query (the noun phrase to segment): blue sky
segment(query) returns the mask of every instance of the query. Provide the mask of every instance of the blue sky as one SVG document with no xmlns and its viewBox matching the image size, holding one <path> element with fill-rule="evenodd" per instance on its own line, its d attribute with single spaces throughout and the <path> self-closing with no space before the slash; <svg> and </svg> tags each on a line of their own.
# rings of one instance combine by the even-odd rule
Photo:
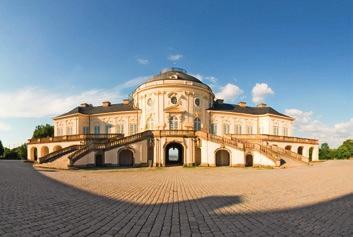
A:
<svg viewBox="0 0 353 237">
<path fill-rule="evenodd" d="M 97 104 L 106 99 L 118 102 L 146 77 L 157 73 L 163 68 L 173 66 L 181 67 L 211 84 L 216 93 L 232 103 L 244 100 L 254 105 L 253 89 L 257 83 L 261 99 L 278 110 L 297 118 L 295 135 L 317 137 L 335 146 L 344 139 L 353 136 L 353 2 L 344 0 L 336 1 L 165 1 L 10 1 L 0 0 L 0 138 L 6 145 L 13 146 L 23 143 L 30 137 L 35 125 L 51 121 L 51 117 L 70 109 L 84 101 Z"/>
</svg>

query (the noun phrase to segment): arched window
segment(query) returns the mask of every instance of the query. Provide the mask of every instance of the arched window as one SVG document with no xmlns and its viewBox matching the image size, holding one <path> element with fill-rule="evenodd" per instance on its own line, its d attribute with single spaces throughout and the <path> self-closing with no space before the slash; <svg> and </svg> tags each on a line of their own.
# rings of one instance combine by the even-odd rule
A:
<svg viewBox="0 0 353 237">
<path fill-rule="evenodd" d="M 170 116 L 169 123 L 169 129 L 172 130 L 177 130 L 178 128 L 178 121 L 177 117 L 173 116 L 171 118 Z"/>
<path fill-rule="evenodd" d="M 196 131 L 200 131 L 201 129 L 201 121 L 198 117 L 194 119 L 194 130 Z"/>
<path fill-rule="evenodd" d="M 153 119 L 152 118 L 148 118 L 146 122 L 146 129 L 148 130 L 152 130 L 153 128 Z"/>
</svg>

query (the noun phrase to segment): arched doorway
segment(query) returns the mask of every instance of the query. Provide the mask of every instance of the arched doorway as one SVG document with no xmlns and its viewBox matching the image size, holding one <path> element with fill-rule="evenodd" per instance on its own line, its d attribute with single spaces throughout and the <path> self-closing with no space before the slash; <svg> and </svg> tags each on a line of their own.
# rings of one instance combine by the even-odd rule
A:
<svg viewBox="0 0 353 237">
<path fill-rule="evenodd" d="M 301 155 L 303 155 L 303 146 L 299 146 L 297 150 L 297 153 Z"/>
<path fill-rule="evenodd" d="M 37 161 L 38 157 L 38 152 L 36 147 L 32 147 L 30 151 L 30 159 L 36 161 Z"/>
<path fill-rule="evenodd" d="M 285 145 L 285 150 L 291 151 L 292 148 L 291 145 L 287 145 L 286 147 Z"/>
<path fill-rule="evenodd" d="M 41 149 L 41 157 L 45 156 L 45 155 L 49 154 L 49 148 L 46 146 L 42 146 Z"/>
<path fill-rule="evenodd" d="M 167 145 L 165 149 L 165 163 L 167 166 L 174 165 L 183 165 L 183 147 L 182 145 L 178 143 L 172 142 Z"/>
<path fill-rule="evenodd" d="M 310 147 L 309 150 L 309 161 L 312 161 L 313 153 L 314 147 Z"/>
<path fill-rule="evenodd" d="M 246 154 L 245 161 L 245 167 L 252 167 L 253 165 L 253 155 L 251 154 Z"/>
<path fill-rule="evenodd" d="M 215 155 L 217 157 L 215 157 L 216 162 L 216 166 L 229 166 L 230 164 L 230 155 L 228 151 L 223 149 L 219 150 L 218 150 Z"/>
<path fill-rule="evenodd" d="M 129 149 L 124 149 L 120 151 L 119 151 L 118 155 L 119 159 L 119 166 L 128 167 L 130 167 L 134 165 L 134 157 L 133 152 Z"/>
<path fill-rule="evenodd" d="M 53 152 L 61 150 L 63 148 L 59 145 L 56 145 L 55 147 L 54 145 Z"/>
<path fill-rule="evenodd" d="M 95 163 L 96 167 L 103 167 L 104 165 L 104 154 L 100 152 L 96 153 L 95 154 Z"/>
</svg>

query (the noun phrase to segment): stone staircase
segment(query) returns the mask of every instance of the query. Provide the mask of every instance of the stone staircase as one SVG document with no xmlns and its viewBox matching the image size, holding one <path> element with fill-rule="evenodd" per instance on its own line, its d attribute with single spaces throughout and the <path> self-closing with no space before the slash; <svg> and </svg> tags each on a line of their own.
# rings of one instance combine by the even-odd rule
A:
<svg viewBox="0 0 353 237">
<path fill-rule="evenodd" d="M 41 163 L 42 164 L 37 164 L 34 166 L 41 168 L 58 169 L 69 169 L 70 160 L 68 158 L 71 154 L 75 152 L 76 151 L 71 151 L 73 152 L 67 153 L 65 154 L 56 159 L 49 162 Z"/>
<path fill-rule="evenodd" d="M 267 157 L 274 162 L 277 167 L 281 165 L 281 160 L 278 153 L 276 152 L 270 147 L 257 143 L 251 143 L 241 139 L 225 137 L 226 136 L 219 136 L 205 132 L 201 131 L 199 131 L 195 134 L 200 138 L 201 138 L 209 140 L 213 142 L 227 145 L 243 151 L 257 151 L 262 154 L 263 154 Z"/>
<path fill-rule="evenodd" d="M 79 145 L 74 145 L 63 148 L 57 151 L 52 152 L 44 156 L 39 158 L 38 161 L 39 164 L 45 163 L 52 162 L 61 157 L 69 153 L 71 153 L 75 151 L 80 149 L 83 146 Z"/>
<path fill-rule="evenodd" d="M 107 151 L 121 146 L 125 146 L 134 143 L 153 137 L 153 132 L 149 130 L 150 131 L 146 131 L 139 133 L 137 133 L 133 135 L 120 138 L 112 138 L 107 141 L 108 142 L 100 143 L 94 142 L 94 141 L 82 147 L 71 154 L 68 158 L 71 166 L 80 159 L 86 155 L 93 151 Z"/>
</svg>

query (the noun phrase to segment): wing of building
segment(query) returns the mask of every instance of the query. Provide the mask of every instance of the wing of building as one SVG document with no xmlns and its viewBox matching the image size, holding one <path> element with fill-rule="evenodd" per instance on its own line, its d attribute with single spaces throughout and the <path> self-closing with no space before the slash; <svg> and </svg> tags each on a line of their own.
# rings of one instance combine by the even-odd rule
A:
<svg viewBox="0 0 353 237">
<path fill-rule="evenodd" d="M 279 166 L 286 162 L 291 161 L 301 163 L 318 160 L 318 140 L 313 139 L 293 137 L 292 132 L 294 119 L 273 109 L 265 104 L 260 104 L 254 107 L 248 106 L 244 101 L 237 104 L 229 104 L 220 99 L 215 99 L 215 95 L 208 85 L 179 68 L 170 68 L 163 71 L 139 86 L 132 92 L 131 97 L 118 104 L 113 104 L 108 101 L 103 102 L 99 107 L 84 103 L 53 119 L 55 133 L 54 137 L 38 139 L 29 139 L 28 144 L 28 159 L 49 167 L 59 168 L 97 166 L 167 166 L 171 165 L 232 166 L 242 167 L 251 166 Z"/>
</svg>

